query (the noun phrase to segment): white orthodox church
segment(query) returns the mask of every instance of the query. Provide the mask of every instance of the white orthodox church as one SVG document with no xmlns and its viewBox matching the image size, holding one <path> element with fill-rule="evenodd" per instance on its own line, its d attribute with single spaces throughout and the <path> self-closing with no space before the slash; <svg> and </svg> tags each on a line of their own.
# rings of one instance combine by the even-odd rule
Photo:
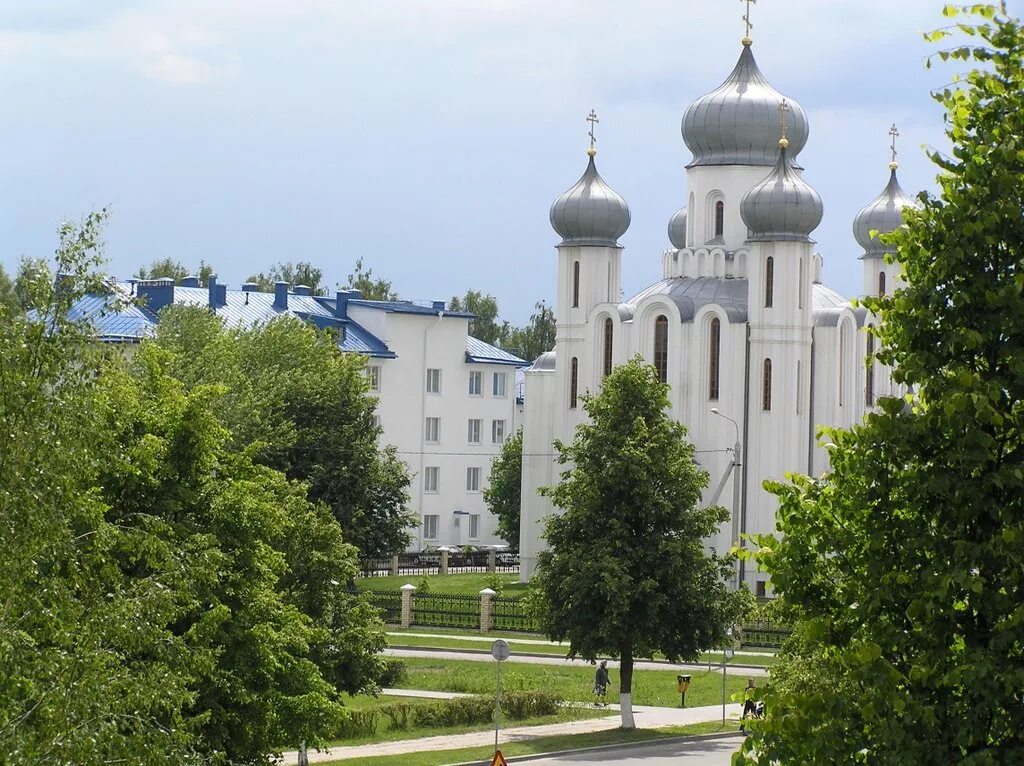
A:
<svg viewBox="0 0 1024 766">
<path fill-rule="evenodd" d="M 859 421 L 880 396 L 896 393 L 886 368 L 865 363 L 875 340 L 864 331 L 875 319 L 821 282 L 822 261 L 811 235 L 822 219 L 822 199 L 803 179 L 798 157 L 810 134 L 807 116 L 799 104 L 776 91 L 758 69 L 748 36 L 735 67 L 721 86 L 691 104 L 682 118 L 682 136 L 693 157 L 686 169 L 687 205 L 668 221 L 670 248 L 661 255 L 664 278 L 623 302 L 620 291 L 623 248 L 617 243 L 630 224 L 629 206 L 597 173 L 594 148 L 581 179 L 553 203 L 549 217 L 558 236 L 557 336 L 554 349 L 538 358 L 525 374 L 525 397 L 521 528 L 522 578 L 530 578 L 543 545 L 543 518 L 556 511 L 537 489 L 557 483 L 561 467 L 554 461 L 553 439 L 569 441 L 584 416 L 579 395 L 598 389 L 612 367 L 640 354 L 670 387 L 671 414 L 687 427 L 701 466 L 711 475 L 704 500 L 730 508 L 732 517 L 707 544 L 722 553 L 744 535 L 775 532 L 776 499 L 762 488 L 763 481 L 793 472 L 820 475 L 829 460 L 814 436 L 818 425 L 849 426 Z M 869 233 L 891 231 L 901 223 L 901 208 L 912 203 L 897 184 L 894 154 L 889 182 L 879 196 L 860 212 L 853 223 L 854 236 L 863 249 L 864 294 L 877 296 L 899 280 L 900 265 L 885 262 L 886 247 Z M 754 594 L 770 592 L 765 574 L 741 565 L 738 577 Z"/>
</svg>

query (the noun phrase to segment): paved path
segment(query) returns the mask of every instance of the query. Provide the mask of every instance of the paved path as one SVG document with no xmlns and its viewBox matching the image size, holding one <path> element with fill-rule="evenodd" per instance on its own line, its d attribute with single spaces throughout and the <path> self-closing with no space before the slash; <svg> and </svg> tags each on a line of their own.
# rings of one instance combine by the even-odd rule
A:
<svg viewBox="0 0 1024 766">
<path fill-rule="evenodd" d="M 385 648 L 384 653 L 392 656 L 487 662 L 495 662 L 489 651 L 455 651 L 409 648 L 397 646 Z M 721 665 L 693 664 L 676 664 L 659 661 L 635 661 L 634 669 L 692 671 L 721 671 Z M 571 660 L 554 656 L 522 655 L 513 653 L 506 662 L 535 664 L 564 665 L 572 665 L 591 667 L 591 663 L 584 660 Z M 746 666 L 727 666 L 726 674 L 753 677 L 762 677 L 768 674 L 768 668 Z M 618 668 L 618 661 L 609 660 L 609 668 Z"/>
<path fill-rule="evenodd" d="M 583 764 L 601 764 L 605 766 L 626 766 L 642 761 L 643 766 L 678 766 L 682 764 L 689 766 L 729 766 L 732 754 L 737 751 L 743 740 L 742 735 L 686 741 L 679 741 L 629 745 L 620 747 L 580 752 L 525 760 L 525 762 L 539 766 L 579 766 Z"/>
<path fill-rule="evenodd" d="M 490 730 L 456 735 L 447 735 L 355 746 L 336 747 L 326 752 L 309 752 L 309 763 L 320 763 L 347 758 L 394 755 L 408 753 L 485 746 L 494 742 L 494 731 Z M 499 743 L 529 740 L 545 736 L 588 733 L 618 728 L 621 723 L 618 706 L 609 704 L 602 712 L 607 711 L 610 715 L 589 719 L 539 726 L 514 727 L 500 730 Z M 722 705 L 681 709 L 646 706 L 633 706 L 636 728 L 655 728 L 722 720 Z M 388 689 L 385 694 L 398 693 L 402 696 L 429 696 L 442 698 L 460 696 L 456 694 L 440 692 L 433 693 Z M 728 704 L 726 710 L 729 717 L 738 717 L 741 711 L 739 704 Z M 296 752 L 285 752 L 284 764 L 296 764 L 298 756 Z"/>
</svg>

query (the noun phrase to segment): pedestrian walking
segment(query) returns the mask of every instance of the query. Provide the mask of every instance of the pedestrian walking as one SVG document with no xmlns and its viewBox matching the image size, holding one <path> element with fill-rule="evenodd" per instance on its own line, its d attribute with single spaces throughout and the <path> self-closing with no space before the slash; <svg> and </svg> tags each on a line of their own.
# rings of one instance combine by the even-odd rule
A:
<svg viewBox="0 0 1024 766">
<path fill-rule="evenodd" d="M 745 731 L 745 721 L 748 715 L 753 717 L 757 717 L 757 704 L 755 700 L 756 690 L 755 682 L 753 678 L 748 678 L 747 686 L 744 691 L 744 703 L 740 729 L 741 732 Z"/>
<path fill-rule="evenodd" d="M 606 707 L 606 700 L 607 688 L 610 682 L 610 678 L 607 668 L 607 661 L 601 660 L 595 673 L 594 692 L 596 699 L 596 706 Z"/>
</svg>

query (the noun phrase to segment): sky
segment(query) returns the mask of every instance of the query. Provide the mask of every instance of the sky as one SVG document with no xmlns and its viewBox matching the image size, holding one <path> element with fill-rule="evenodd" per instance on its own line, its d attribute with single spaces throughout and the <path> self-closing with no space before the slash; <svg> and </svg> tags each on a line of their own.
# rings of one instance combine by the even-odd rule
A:
<svg viewBox="0 0 1024 766">
<path fill-rule="evenodd" d="M 123 278 L 154 259 L 172 257 L 193 268 L 203 259 L 231 286 L 279 261 L 308 260 L 323 269 L 328 288 L 345 281 L 357 257 L 409 300 L 445 299 L 473 288 L 497 296 L 503 318 L 523 324 L 538 300 L 554 301 L 557 238 L 548 221 L 549 204 L 585 170 L 589 110 L 598 110 L 599 172 L 629 202 L 633 222 L 623 238 L 623 290 L 628 297 L 659 278 L 668 220 L 686 199 L 684 166 L 691 159 L 678 130 L 686 105 L 720 85 L 740 56 L 744 5 L 738 0 L 5 0 L 0 6 L 0 130 L 0 261 L 10 272 L 20 258 L 52 255 L 58 223 L 109 205 L 106 252 L 109 273 Z M 953 80 L 953 65 L 925 69 L 922 33 L 943 25 L 939 0 L 760 0 L 752 9 L 754 52 L 762 72 L 779 91 L 801 103 L 810 117 L 810 139 L 799 160 L 825 203 L 824 221 L 814 235 L 824 259 L 824 283 L 851 297 L 862 292 L 861 266 L 850 228 L 853 217 L 887 183 L 890 124 L 897 123 L 901 183 L 908 192 L 934 188 L 935 171 L 923 148 L 945 148 L 941 111 L 928 92 Z"/>
</svg>

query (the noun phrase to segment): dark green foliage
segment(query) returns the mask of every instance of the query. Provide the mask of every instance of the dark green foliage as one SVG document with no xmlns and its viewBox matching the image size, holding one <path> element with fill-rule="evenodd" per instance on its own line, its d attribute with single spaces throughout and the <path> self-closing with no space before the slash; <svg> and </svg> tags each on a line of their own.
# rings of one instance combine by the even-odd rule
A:
<svg viewBox="0 0 1024 766">
<path fill-rule="evenodd" d="M 519 549 L 522 463 L 522 429 L 520 429 L 502 445 L 501 452 L 492 462 L 488 487 L 484 491 L 484 499 L 489 509 L 498 519 L 497 534 L 514 549 Z"/>
<path fill-rule="evenodd" d="M 475 318 L 470 321 L 469 331 L 472 336 L 487 343 L 500 346 L 507 337 L 509 330 L 508 322 L 499 322 L 498 317 L 498 307 L 496 299 L 491 295 L 484 295 L 479 291 L 471 290 L 466 292 L 464 297 L 453 296 L 449 303 L 449 308 L 453 311 L 464 311 L 474 314 Z"/>
<path fill-rule="evenodd" d="M 327 293 L 326 285 L 322 284 L 323 276 L 322 270 L 308 262 L 300 261 L 295 263 L 291 262 L 280 262 L 268 271 L 250 275 L 245 282 L 255 283 L 260 291 L 267 292 L 273 292 L 275 288 L 275 283 L 280 281 L 288 283 L 292 289 L 297 286 L 309 286 L 313 295 L 323 295 Z"/>
<path fill-rule="evenodd" d="M 408 668 L 405 662 L 399 658 L 387 657 L 382 661 L 382 668 L 378 682 L 382 688 L 393 688 L 402 684 L 408 678 Z"/>
<path fill-rule="evenodd" d="M 1024 496 L 1024 228 L 1024 29 L 1002 9 L 972 6 L 974 17 L 928 38 L 966 34 L 966 44 L 939 55 L 981 65 L 935 96 L 945 109 L 952 156 L 935 156 L 941 197 L 921 196 L 922 209 L 905 211 L 906 226 L 891 235 L 908 284 L 894 294 L 867 304 L 880 318 L 881 361 L 895 366 L 894 378 L 914 392 L 906 399 L 884 399 L 863 424 L 848 431 L 829 430 L 831 473 L 817 480 L 801 477 L 769 486 L 779 497 L 779 539 L 758 539 L 758 557 L 797 624 L 766 700 L 771 716 L 748 742 L 742 759 L 747 763 L 1016 764 L 1024 762 Z"/>
<path fill-rule="evenodd" d="M 503 340 L 502 347 L 519 357 L 531 363 L 542 354 L 554 348 L 556 324 L 554 313 L 544 302 L 540 301 L 534 305 L 536 310 L 531 316 L 528 324 L 521 328 L 512 328 Z"/>
<path fill-rule="evenodd" d="M 199 276 L 201 286 L 205 285 L 210 277 L 214 275 L 212 266 L 201 260 L 197 271 L 192 271 L 170 257 L 154 261 L 147 267 L 142 267 L 133 275 L 139 279 L 154 279 L 168 277 L 173 279 L 178 283 L 187 276 Z"/>
<path fill-rule="evenodd" d="M 398 295 L 393 291 L 391 282 L 382 278 L 374 279 L 372 269 L 365 269 L 362 258 L 358 258 L 354 266 L 354 271 L 348 276 L 345 289 L 356 289 L 360 291 L 363 299 L 369 300 L 388 301 L 398 300 Z"/>
</svg>

